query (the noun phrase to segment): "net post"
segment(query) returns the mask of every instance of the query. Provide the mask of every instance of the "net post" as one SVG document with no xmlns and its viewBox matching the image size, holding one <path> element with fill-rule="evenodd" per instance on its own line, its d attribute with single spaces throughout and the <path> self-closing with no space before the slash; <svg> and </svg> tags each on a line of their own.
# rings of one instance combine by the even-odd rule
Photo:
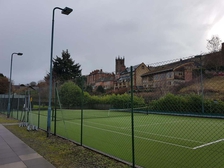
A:
<svg viewBox="0 0 224 168">
<path fill-rule="evenodd" d="M 108 118 L 110 115 L 110 109 L 108 109 Z"/>
</svg>

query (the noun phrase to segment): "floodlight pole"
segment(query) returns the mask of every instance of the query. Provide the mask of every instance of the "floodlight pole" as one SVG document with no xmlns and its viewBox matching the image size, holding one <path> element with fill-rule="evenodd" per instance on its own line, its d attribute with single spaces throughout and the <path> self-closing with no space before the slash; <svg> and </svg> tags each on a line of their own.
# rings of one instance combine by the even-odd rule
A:
<svg viewBox="0 0 224 168">
<path fill-rule="evenodd" d="M 8 106 L 7 113 L 7 117 L 8 119 L 10 115 L 11 103 L 10 97 L 11 95 L 11 87 L 12 83 L 11 83 L 12 69 L 13 55 L 15 54 L 19 56 L 22 56 L 24 54 L 22 53 L 12 53 L 11 56 L 10 72 L 10 78 L 9 85 L 8 100 Z"/>
<path fill-rule="evenodd" d="M 73 10 L 70 8 L 66 7 L 63 9 L 59 7 L 55 7 L 53 10 L 52 20 L 52 24 L 51 39 L 51 45 L 50 66 L 50 71 L 49 88 L 49 103 L 48 107 L 47 124 L 47 137 L 49 137 L 51 132 L 51 107 L 52 91 L 52 67 L 53 51 L 53 45 L 54 29 L 54 14 L 56 9 L 58 9 L 62 11 L 61 13 L 67 15 L 69 15 Z"/>
</svg>

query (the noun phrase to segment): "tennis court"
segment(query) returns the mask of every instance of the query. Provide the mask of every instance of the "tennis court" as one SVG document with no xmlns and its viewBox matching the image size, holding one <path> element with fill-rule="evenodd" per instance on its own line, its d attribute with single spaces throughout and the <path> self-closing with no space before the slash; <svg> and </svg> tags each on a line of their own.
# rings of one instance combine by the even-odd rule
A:
<svg viewBox="0 0 224 168">
<path fill-rule="evenodd" d="M 83 110 L 83 123 L 82 128 L 83 132 L 81 134 L 81 110 L 57 110 L 56 130 L 57 134 L 80 143 L 82 138 L 83 145 L 87 146 L 112 156 L 131 163 L 133 153 L 134 151 L 136 165 L 143 167 L 215 167 L 221 167 L 224 165 L 224 161 L 223 157 L 224 153 L 223 149 L 224 145 L 224 133 L 223 135 L 224 126 L 223 119 L 176 116 L 168 115 L 146 114 L 134 113 L 134 150 L 133 152 L 132 139 L 131 114 L 126 112 L 119 112 L 104 110 Z M 40 120 L 40 127 L 46 130 L 46 111 L 41 111 Z M 37 125 L 37 121 L 38 117 L 36 112 L 32 112 L 30 115 L 30 122 Z M 52 121 L 52 133 L 54 130 L 54 121 Z"/>
</svg>

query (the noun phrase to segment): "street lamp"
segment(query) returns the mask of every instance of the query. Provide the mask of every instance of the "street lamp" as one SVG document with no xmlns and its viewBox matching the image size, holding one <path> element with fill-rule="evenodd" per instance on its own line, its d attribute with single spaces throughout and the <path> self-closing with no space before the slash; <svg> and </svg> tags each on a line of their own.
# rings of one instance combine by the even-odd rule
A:
<svg viewBox="0 0 224 168">
<path fill-rule="evenodd" d="M 73 10 L 73 9 L 66 7 L 64 9 L 57 7 L 56 6 L 53 10 L 52 20 L 52 24 L 51 41 L 51 47 L 50 64 L 50 79 L 49 83 L 50 81 L 49 92 L 49 103 L 48 107 L 47 124 L 47 137 L 49 137 L 51 130 L 51 105 L 52 89 L 52 66 L 53 50 L 53 44 L 54 28 L 54 13 L 56 9 L 57 9 L 61 10 L 61 13 L 67 15 L 69 15 Z"/>
<path fill-rule="evenodd" d="M 7 114 L 7 118 L 9 118 L 10 114 L 11 105 L 10 103 L 11 99 L 10 101 L 11 89 L 11 84 L 12 86 L 11 82 L 12 70 L 12 66 L 13 56 L 14 54 L 20 56 L 24 55 L 22 54 L 24 53 L 12 53 L 11 56 L 10 73 L 10 79 L 9 86 L 8 101 L 8 105 Z"/>
</svg>

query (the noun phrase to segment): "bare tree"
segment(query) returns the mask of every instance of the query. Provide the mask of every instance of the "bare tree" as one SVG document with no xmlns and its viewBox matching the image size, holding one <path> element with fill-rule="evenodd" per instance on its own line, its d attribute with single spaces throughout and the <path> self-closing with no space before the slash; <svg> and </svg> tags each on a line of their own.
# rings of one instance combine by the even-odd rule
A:
<svg viewBox="0 0 224 168">
<path fill-rule="evenodd" d="M 221 45 L 222 41 L 220 39 L 217 35 L 213 35 L 212 38 L 207 40 L 207 49 L 212 53 L 220 51 L 221 47 Z"/>
<path fill-rule="evenodd" d="M 205 56 L 205 65 L 206 69 L 210 70 L 214 70 L 217 74 L 220 69 L 222 65 L 222 55 L 220 51 L 221 49 L 221 45 L 222 41 L 220 39 L 217 35 L 213 35 L 210 40 L 209 38 L 207 41 L 207 49 L 211 52 Z"/>
</svg>

